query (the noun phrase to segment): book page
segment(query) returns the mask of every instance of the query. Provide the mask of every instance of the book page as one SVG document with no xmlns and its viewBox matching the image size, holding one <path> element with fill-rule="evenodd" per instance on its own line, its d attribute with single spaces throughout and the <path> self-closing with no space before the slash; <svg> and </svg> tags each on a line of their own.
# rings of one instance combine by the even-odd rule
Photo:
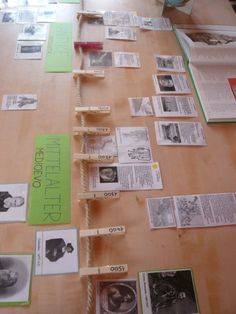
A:
<svg viewBox="0 0 236 314">
<path fill-rule="evenodd" d="M 195 66 L 190 63 L 190 70 L 193 77 L 194 83 L 198 93 L 204 113 L 206 117 L 207 121 L 228 121 L 236 119 L 236 100 L 232 91 L 229 79 L 236 77 L 236 67 L 228 66 Z"/>
</svg>

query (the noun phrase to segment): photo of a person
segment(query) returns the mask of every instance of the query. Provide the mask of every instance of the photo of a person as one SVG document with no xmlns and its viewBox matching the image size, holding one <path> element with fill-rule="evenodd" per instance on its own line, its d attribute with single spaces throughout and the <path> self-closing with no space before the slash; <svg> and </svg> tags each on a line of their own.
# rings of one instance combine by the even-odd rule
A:
<svg viewBox="0 0 236 314">
<path fill-rule="evenodd" d="M 117 167 L 99 167 L 99 173 L 100 183 L 117 183 L 118 181 L 118 171 Z"/>
<path fill-rule="evenodd" d="M 11 207 L 21 207 L 25 202 L 24 197 L 20 196 L 13 196 L 7 191 L 0 191 L 0 212 L 4 212 L 8 211 Z"/>
<path fill-rule="evenodd" d="M 99 282 L 99 290 L 100 306 L 99 313 L 102 314 L 108 313 L 112 314 L 119 313 L 133 314 L 137 314 L 137 302 L 136 285 L 135 281 L 130 281 L 115 281 L 114 282 L 108 281 L 103 281 Z"/>
<path fill-rule="evenodd" d="M 71 253 L 70 254 L 74 251 L 74 249 L 71 243 L 66 243 L 63 238 L 53 238 L 55 239 L 50 239 L 46 240 L 46 250 L 45 255 L 50 262 L 55 262 L 59 260 L 61 258 L 67 253 Z"/>
<path fill-rule="evenodd" d="M 159 76 L 157 75 L 158 82 L 160 90 L 161 91 L 175 91 L 175 88 L 173 80 L 171 75 L 161 75 Z"/>
</svg>

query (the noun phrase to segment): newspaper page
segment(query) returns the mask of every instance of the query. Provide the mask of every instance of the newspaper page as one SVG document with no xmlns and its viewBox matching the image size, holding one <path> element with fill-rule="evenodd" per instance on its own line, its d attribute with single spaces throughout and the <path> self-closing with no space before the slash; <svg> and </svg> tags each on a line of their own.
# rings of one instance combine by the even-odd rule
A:
<svg viewBox="0 0 236 314">
<path fill-rule="evenodd" d="M 156 30 L 167 31 L 171 31 L 173 30 L 172 25 L 169 18 L 160 17 L 158 18 L 143 17 L 139 17 L 138 22 L 139 20 L 139 26 L 141 29 L 150 30 Z"/>
<path fill-rule="evenodd" d="M 43 43 L 42 41 L 17 41 L 15 56 L 15 59 L 42 59 L 42 55 Z"/>
<path fill-rule="evenodd" d="M 128 98 L 128 99 L 131 116 L 153 116 L 153 111 L 151 103 L 149 97 L 132 97 Z"/>
<path fill-rule="evenodd" d="M 148 128 L 144 127 L 116 127 L 116 137 L 118 149 L 118 157 L 120 163 L 142 163 L 146 162 L 148 163 L 152 162 L 152 154 L 150 142 L 149 137 Z"/>
<path fill-rule="evenodd" d="M 153 57 L 155 57 L 155 61 L 156 65 L 158 71 L 173 72 L 186 72 L 184 64 L 183 57 L 182 56 L 174 55 L 159 55 L 157 54 Z"/>
<path fill-rule="evenodd" d="M 167 121 L 163 122 L 155 121 L 155 128 L 157 143 L 159 145 L 192 145 L 190 146 L 199 145 L 206 145 L 206 142 L 201 123 L 197 122 L 187 122 Z"/>
<path fill-rule="evenodd" d="M 133 28 L 123 27 L 107 26 L 105 29 L 105 38 L 110 39 L 121 40 L 136 41 L 137 39 L 137 34 L 135 30 Z"/>
<path fill-rule="evenodd" d="M 134 11 L 105 11 L 103 17 L 103 19 L 104 25 L 117 26 L 123 26 L 134 27 L 138 26 L 138 20 L 137 13 Z"/>
<path fill-rule="evenodd" d="M 174 206 L 174 202 L 172 197 L 162 197 L 158 198 L 148 198 L 146 199 L 146 203 L 148 211 L 148 213 L 150 228 L 152 229 L 171 228 L 176 227 L 175 215 Z"/>
<path fill-rule="evenodd" d="M 51 23 L 56 21 L 56 9 L 55 5 L 50 5 L 46 7 L 42 7 L 38 9 L 37 22 L 38 23 Z"/>
<path fill-rule="evenodd" d="M 90 154 L 100 154 L 118 156 L 117 147 L 115 136 L 107 135 L 109 136 L 93 135 L 86 135 L 84 141 L 85 139 L 85 153 Z"/>
<path fill-rule="evenodd" d="M 153 105 L 156 117 L 196 117 L 197 113 L 193 97 L 189 96 L 152 96 Z"/>
<path fill-rule="evenodd" d="M 231 225 L 236 224 L 236 193 L 221 193 L 217 194 L 208 194 L 192 195 L 174 196 L 175 210 L 175 214 L 177 223 L 177 227 L 181 228 L 204 227 L 218 226 Z"/>
<path fill-rule="evenodd" d="M 119 52 L 114 52 L 114 66 L 117 67 L 122 67 L 135 68 L 139 68 L 141 67 L 139 54 L 137 53 Z"/>
<path fill-rule="evenodd" d="M 1 110 L 35 110 L 37 107 L 37 95 L 31 94 L 20 94 L 16 95 L 3 95 L 2 104 Z"/>
<path fill-rule="evenodd" d="M 181 74 L 170 74 L 166 75 L 162 74 L 155 74 L 154 76 L 153 74 L 153 79 L 156 92 L 156 94 L 187 94 L 191 93 L 191 91 L 188 84 L 186 76 Z"/>
<path fill-rule="evenodd" d="M 78 246 L 78 240 L 77 229 L 56 229 L 52 230 L 44 230 L 36 232 L 35 259 L 35 275 L 65 274 L 66 273 L 78 273 L 79 269 Z"/>
<path fill-rule="evenodd" d="M 232 86 L 229 82 L 229 78 L 236 77 L 236 66 L 206 66 L 195 66 L 191 64 L 190 68 L 198 94 L 203 111 L 208 122 L 235 121 L 236 119 L 236 100 L 232 91 Z"/>
<path fill-rule="evenodd" d="M 146 190 L 161 189 L 163 188 L 159 163 L 155 162 L 156 163 L 134 164 L 119 164 L 115 163 L 107 165 L 105 164 L 89 164 L 89 187 L 90 191 L 97 191 L 120 190 L 126 191 L 133 190 Z"/>
<path fill-rule="evenodd" d="M 168 314 L 200 314 L 193 277 L 191 269 L 170 269 L 168 270 L 144 271 L 138 273 L 142 309 L 142 313 L 149 314 L 159 313 Z"/>
<path fill-rule="evenodd" d="M 96 314 L 106 314 L 110 313 L 115 314 L 123 313 L 132 314 L 138 314 L 138 304 L 137 285 L 136 280 L 132 279 L 125 279 L 121 280 L 100 280 L 96 282 Z"/>
<path fill-rule="evenodd" d="M 47 25 L 45 24 L 27 24 L 29 25 L 24 25 L 22 32 L 18 35 L 17 40 L 46 40 L 47 38 Z"/>
</svg>

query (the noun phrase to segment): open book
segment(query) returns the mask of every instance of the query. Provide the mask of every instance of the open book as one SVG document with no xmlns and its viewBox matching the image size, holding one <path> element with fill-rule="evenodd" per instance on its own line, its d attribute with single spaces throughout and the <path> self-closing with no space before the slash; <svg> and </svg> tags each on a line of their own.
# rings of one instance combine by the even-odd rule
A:
<svg viewBox="0 0 236 314">
<path fill-rule="evenodd" d="M 202 25 L 175 25 L 175 31 L 178 38 L 187 58 L 190 72 L 207 122 L 236 122 L 236 26 Z"/>
</svg>

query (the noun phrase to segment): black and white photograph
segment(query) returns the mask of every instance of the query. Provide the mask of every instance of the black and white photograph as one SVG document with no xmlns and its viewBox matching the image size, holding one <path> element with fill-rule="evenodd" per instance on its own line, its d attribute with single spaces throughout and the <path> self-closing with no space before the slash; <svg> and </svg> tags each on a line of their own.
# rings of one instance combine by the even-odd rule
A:
<svg viewBox="0 0 236 314">
<path fill-rule="evenodd" d="M 113 64 L 112 52 L 106 51 L 94 51 L 89 53 L 89 66 L 92 67 L 111 67 Z"/>
<path fill-rule="evenodd" d="M 0 306 L 7 306 L 20 305 L 28 305 L 30 302 L 30 294 L 32 271 L 32 264 L 33 256 L 25 254 L 0 254 Z"/>
<path fill-rule="evenodd" d="M 118 151 L 118 157 L 120 163 L 141 163 L 148 162 L 146 163 L 152 162 L 152 155 L 151 144 L 150 144 L 148 128 L 144 127 L 117 127 L 116 130 L 116 136 Z"/>
<path fill-rule="evenodd" d="M 3 10 L 1 11 L 0 12 L 0 23 L 15 23 L 17 15 L 17 11 L 15 10 Z"/>
<path fill-rule="evenodd" d="M 117 151 L 117 146 L 116 139 L 114 135 L 103 135 L 105 136 L 99 135 L 89 135 L 85 136 L 85 152 L 88 154 L 100 154 L 117 156 L 118 152 Z"/>
<path fill-rule="evenodd" d="M 28 183 L 15 183 L 13 184 L 0 184 L 0 223 L 5 222 L 7 222 L 22 221 L 22 222 L 26 221 L 27 206 L 28 200 Z"/>
<path fill-rule="evenodd" d="M 169 18 L 160 17 L 156 18 L 148 17 L 139 17 L 139 26 L 141 29 L 150 30 L 156 30 L 167 31 L 171 31 L 173 30 L 171 22 Z"/>
<path fill-rule="evenodd" d="M 96 290 L 96 313 L 99 314 L 122 314 L 120 313 L 127 314 L 138 314 L 138 298 L 137 293 L 136 280 L 128 279 L 126 280 L 111 280 L 97 281 Z"/>
<path fill-rule="evenodd" d="M 137 35 L 136 31 L 132 28 L 124 27 L 108 26 L 106 27 L 105 28 L 105 37 L 106 39 L 121 40 L 136 41 L 137 39 Z"/>
<path fill-rule="evenodd" d="M 46 40 L 47 38 L 47 25 L 45 24 L 26 24 L 28 25 L 24 25 L 24 26 L 21 33 L 18 36 L 17 40 L 25 41 L 30 40 L 36 41 L 39 40 Z"/>
<path fill-rule="evenodd" d="M 188 195 L 184 196 L 175 196 L 174 199 L 176 210 L 176 215 L 178 218 L 180 227 L 192 227 L 196 226 L 199 227 L 204 226 L 203 214 L 202 212 L 200 200 L 198 196 L 196 195 Z"/>
<path fill-rule="evenodd" d="M 105 167 L 99 167 L 99 173 L 100 183 L 118 183 L 118 171 L 117 167 L 107 166 L 108 167 L 104 166 Z"/>
<path fill-rule="evenodd" d="M 30 60 L 35 59 L 42 59 L 43 42 L 41 41 L 17 41 L 15 56 L 15 59 L 26 59 Z"/>
<path fill-rule="evenodd" d="M 160 197 L 158 198 L 147 198 L 146 201 L 148 212 L 150 228 L 153 229 L 167 228 L 171 228 L 176 227 L 175 215 L 174 210 L 174 202 L 172 197 Z"/>
<path fill-rule="evenodd" d="M 128 98 L 128 99 L 131 116 L 151 116 L 153 115 L 153 111 L 150 99 L 148 98 L 150 97 L 132 97 Z"/>
<path fill-rule="evenodd" d="M 37 107 L 37 95 L 31 94 L 19 94 L 17 95 L 3 95 L 1 110 L 35 110 Z"/>
<path fill-rule="evenodd" d="M 78 248 L 77 233 L 77 229 L 64 229 L 60 230 L 55 230 L 37 231 L 36 234 L 35 264 L 35 275 L 59 274 L 70 273 L 78 272 L 79 268 Z"/>
<path fill-rule="evenodd" d="M 153 105 L 156 117 L 196 117 L 197 113 L 193 97 L 189 96 L 171 96 L 167 95 L 169 96 L 152 96 Z"/>
<path fill-rule="evenodd" d="M 191 269 L 173 269 L 168 270 L 153 271 L 143 272 L 139 272 L 139 279 L 141 295 L 142 311 L 146 314 L 171 314 L 169 313 L 178 314 L 198 314 L 199 310 L 196 293 L 195 286 Z"/>
<path fill-rule="evenodd" d="M 158 71 L 175 72 L 185 72 L 185 68 L 183 58 L 182 56 L 172 55 L 155 55 L 155 60 L 156 66 Z"/>
<path fill-rule="evenodd" d="M 188 84 L 186 76 L 182 74 L 156 74 L 158 75 L 153 75 L 153 79 L 155 88 L 157 94 L 187 94 L 191 93 L 191 91 Z"/>
<path fill-rule="evenodd" d="M 157 145 L 187 145 L 206 146 L 206 140 L 203 129 L 201 123 L 197 122 L 189 122 L 167 121 L 154 121 L 156 135 Z"/>
</svg>

